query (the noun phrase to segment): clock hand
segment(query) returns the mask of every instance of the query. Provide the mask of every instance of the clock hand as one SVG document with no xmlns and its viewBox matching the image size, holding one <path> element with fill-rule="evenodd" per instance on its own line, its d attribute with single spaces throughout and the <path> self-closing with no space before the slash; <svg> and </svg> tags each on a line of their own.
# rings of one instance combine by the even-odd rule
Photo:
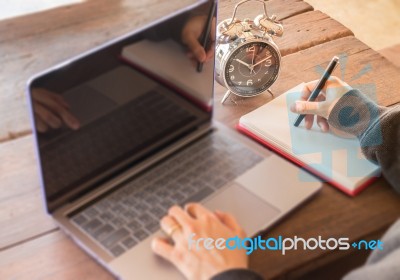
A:
<svg viewBox="0 0 400 280">
<path fill-rule="evenodd" d="M 236 61 L 246 66 L 250 69 L 251 67 L 252 66 L 238 59 L 235 59 Z"/>
<path fill-rule="evenodd" d="M 269 56 L 267 57 L 253 65 L 251 65 L 251 68 L 253 68 L 263 62 L 272 57 L 273 56 Z"/>
<path fill-rule="evenodd" d="M 250 68 L 249 66 L 250 70 L 250 75 L 253 71 L 255 73 L 253 65 L 254 64 L 255 52 L 255 46 L 253 50 L 252 62 Z"/>
</svg>

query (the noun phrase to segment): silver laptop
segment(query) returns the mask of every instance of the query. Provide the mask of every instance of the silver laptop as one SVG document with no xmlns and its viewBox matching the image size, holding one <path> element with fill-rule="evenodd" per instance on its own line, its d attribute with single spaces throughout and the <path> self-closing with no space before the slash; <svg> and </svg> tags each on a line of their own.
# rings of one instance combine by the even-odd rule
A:
<svg viewBox="0 0 400 280">
<path fill-rule="evenodd" d="M 213 121 L 213 68 L 203 71 L 198 77 L 207 86 L 200 101 L 185 89 L 159 75 L 156 69 L 152 72 L 120 58 L 124 47 L 146 40 L 156 44 L 173 40 L 192 11 L 190 7 L 160 21 L 160 22 L 118 39 L 49 70 L 30 80 L 28 93 L 31 106 L 32 123 L 35 128 L 36 144 L 46 209 L 69 236 L 89 254 L 116 276 L 125 279 L 178 279 L 182 277 L 175 268 L 152 253 L 150 243 L 154 236 L 161 235 L 159 221 L 173 204 L 184 205 L 189 202 L 200 202 L 211 209 L 218 209 L 233 213 L 249 235 L 254 235 L 272 225 L 319 190 L 321 184 L 313 178 L 307 179 L 300 169 L 238 133 Z M 192 63 L 182 65 L 188 73 L 196 70 Z M 71 124 L 71 115 L 79 121 L 79 128 Z M 186 55 L 183 47 L 180 55 Z M 176 65 L 170 65 L 173 72 Z"/>
</svg>

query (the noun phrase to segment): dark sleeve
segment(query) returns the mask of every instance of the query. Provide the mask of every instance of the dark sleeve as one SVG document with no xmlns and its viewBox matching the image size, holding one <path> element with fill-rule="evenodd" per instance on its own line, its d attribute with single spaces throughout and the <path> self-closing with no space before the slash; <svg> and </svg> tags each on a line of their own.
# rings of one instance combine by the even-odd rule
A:
<svg viewBox="0 0 400 280">
<path fill-rule="evenodd" d="M 232 269 L 223 272 L 211 278 L 211 280 L 263 280 L 263 277 L 261 276 L 257 273 L 251 270 L 245 269 Z"/>
<path fill-rule="evenodd" d="M 400 106 L 389 108 L 379 106 L 366 96 L 357 90 L 350 90 L 335 104 L 328 118 L 328 124 L 342 131 L 352 134 L 358 138 L 364 155 L 370 160 L 380 165 L 384 176 L 394 189 L 400 193 Z"/>
</svg>

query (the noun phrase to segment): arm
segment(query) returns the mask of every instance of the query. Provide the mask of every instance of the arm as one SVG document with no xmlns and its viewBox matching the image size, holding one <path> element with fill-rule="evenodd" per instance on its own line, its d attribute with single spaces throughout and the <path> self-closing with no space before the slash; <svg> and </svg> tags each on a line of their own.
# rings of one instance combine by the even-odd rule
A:
<svg viewBox="0 0 400 280">
<path fill-rule="evenodd" d="M 388 181 L 395 190 L 400 193 L 400 106 L 389 108 L 382 107 L 377 105 L 363 94 L 357 90 L 351 90 L 341 97 L 333 108 L 329 115 L 328 120 L 329 125 L 337 129 L 358 137 L 364 154 L 369 160 L 376 162 L 381 166 L 383 174 Z M 349 112 L 354 118 L 344 118 L 346 108 L 353 111 Z M 353 125 L 350 120 L 355 119 L 359 118 L 358 122 Z"/>
</svg>

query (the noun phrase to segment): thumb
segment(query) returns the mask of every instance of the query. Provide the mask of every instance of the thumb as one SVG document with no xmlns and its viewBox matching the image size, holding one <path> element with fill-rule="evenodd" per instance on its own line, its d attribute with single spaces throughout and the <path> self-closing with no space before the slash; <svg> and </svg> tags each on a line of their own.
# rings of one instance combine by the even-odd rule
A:
<svg viewBox="0 0 400 280">
<path fill-rule="evenodd" d="M 296 101 L 295 103 L 291 105 L 290 109 L 293 113 L 304 114 L 311 114 L 320 115 L 320 109 L 319 111 L 320 106 L 320 102 L 300 101 Z"/>
</svg>

